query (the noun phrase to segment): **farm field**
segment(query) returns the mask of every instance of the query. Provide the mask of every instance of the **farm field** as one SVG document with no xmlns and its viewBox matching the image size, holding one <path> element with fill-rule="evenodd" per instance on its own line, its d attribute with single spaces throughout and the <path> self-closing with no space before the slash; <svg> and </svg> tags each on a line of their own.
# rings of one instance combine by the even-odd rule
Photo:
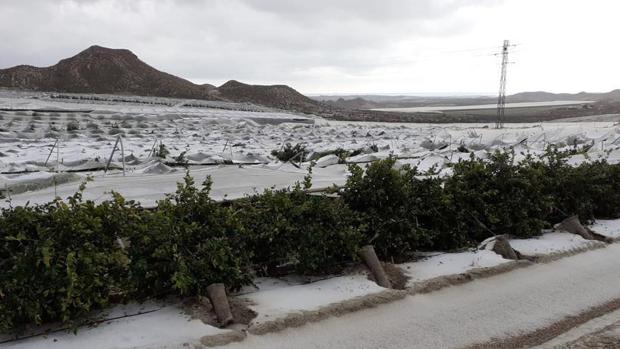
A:
<svg viewBox="0 0 620 349">
<path fill-rule="evenodd" d="M 618 81 L 620 50 L 613 45 L 620 2 L 614 1 L 358 1 L 253 1 L 60 0 L 4 2 L 0 9 L 0 153 L 0 349 L 335 348 L 511 349 L 516 348 L 620 348 L 620 87 Z"/>
<path fill-rule="evenodd" d="M 184 164 L 199 181 L 210 174 L 214 180 L 212 196 L 217 199 L 240 197 L 272 186 L 285 187 L 303 179 L 311 160 L 316 163 L 313 175 L 315 188 L 344 183 L 347 175 L 346 162 L 366 163 L 391 156 L 397 157 L 399 165 L 409 164 L 423 171 L 432 170 L 440 175 L 450 173 L 449 164 L 473 156 L 483 158 L 496 149 L 514 149 L 518 157 L 541 154 L 549 144 L 568 149 L 578 147 L 587 150 L 571 159 L 572 164 L 603 158 L 614 164 L 620 161 L 620 127 L 612 121 L 598 122 L 593 117 L 586 122 L 530 123 L 509 124 L 503 129 L 494 129 L 492 124 L 423 124 L 334 121 L 309 115 L 299 115 L 246 104 L 211 102 L 192 103 L 185 100 L 139 97 L 97 96 L 97 100 L 88 100 L 93 96 L 81 95 L 82 99 L 52 98 L 47 94 L 5 93 L 0 96 L 0 189 L 5 197 L 10 196 L 12 205 L 48 202 L 56 196 L 66 197 L 74 193 L 87 175 L 95 179 L 87 187 L 84 198 L 102 201 L 112 189 L 149 207 L 173 189 L 185 173 Z M 271 152 L 298 143 L 304 144 L 306 161 L 282 164 Z M 104 172 L 118 136 L 122 138 L 124 159 L 119 146 L 111 159 L 108 173 Z M 333 153 L 340 149 L 347 152 L 343 159 Z M 156 156 L 162 145 L 168 154 Z"/>
</svg>

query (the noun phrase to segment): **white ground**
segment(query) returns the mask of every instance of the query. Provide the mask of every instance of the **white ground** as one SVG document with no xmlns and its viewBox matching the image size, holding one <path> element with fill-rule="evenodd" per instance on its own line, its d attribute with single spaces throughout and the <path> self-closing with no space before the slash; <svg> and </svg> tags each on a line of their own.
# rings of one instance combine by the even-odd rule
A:
<svg viewBox="0 0 620 349">
<path fill-rule="evenodd" d="M 363 149 L 363 154 L 347 159 L 351 162 L 368 162 L 395 154 L 399 159 L 399 165 L 409 164 L 425 171 L 435 166 L 442 174 L 449 174 L 448 164 L 470 156 L 455 150 L 461 144 L 473 151 L 475 156 L 484 158 L 490 150 L 514 147 L 520 159 L 527 153 L 540 154 L 548 143 L 568 148 L 574 144 L 594 144 L 586 156 L 580 155 L 570 159 L 573 164 L 603 158 L 613 163 L 620 163 L 620 126 L 612 122 L 512 124 L 499 131 L 486 124 L 454 124 L 446 125 L 337 122 L 267 110 L 245 105 L 236 106 L 205 103 L 199 108 L 165 100 L 166 105 L 82 101 L 78 103 L 12 95 L 4 98 L 0 94 L 0 108 L 44 108 L 58 111 L 32 112 L 0 111 L 0 191 L 25 184 L 40 184 L 51 179 L 54 170 L 67 171 L 81 170 L 75 181 L 11 196 L 11 205 L 48 202 L 56 196 L 67 197 L 77 190 L 79 179 L 91 173 L 95 180 L 88 184 L 84 198 L 101 202 L 114 190 L 147 206 L 152 206 L 167 193 L 173 192 L 185 169 L 169 167 L 148 156 L 156 140 L 161 141 L 170 151 L 169 161 L 184 151 L 198 185 L 208 174 L 214 179 L 212 195 L 215 199 L 235 198 L 271 187 L 286 187 L 303 179 L 308 164 L 302 164 L 302 169 L 276 162 L 270 153 L 288 143 L 304 142 L 312 153 L 342 148 L 352 150 Z M 499 277 L 441 291 L 436 295 L 418 296 L 375 310 L 345 317 L 352 321 L 330 320 L 327 325 L 316 325 L 248 341 L 257 346 L 291 347 L 279 341 L 288 338 L 301 341 L 300 347 L 380 347 L 384 340 L 388 347 L 450 347 L 469 339 L 479 339 L 542 323 L 558 315 L 610 297 L 620 282 L 615 271 L 606 286 L 601 284 L 605 279 L 596 270 L 586 276 L 585 269 L 601 264 L 608 269 L 609 253 L 589 252 L 589 260 L 573 257 L 552 272 L 545 266 L 537 266 L 531 279 L 523 270 Z M 109 324 L 82 331 L 78 337 L 61 333 L 17 343 L 10 348 L 82 348 L 86 339 L 89 347 L 148 347 L 194 341 L 202 335 L 220 333 L 217 329 L 186 318 L 173 306 L 152 313 L 113 321 Z M 243 295 L 253 300 L 259 315 L 258 322 L 300 310 L 313 310 L 325 305 L 380 290 L 375 284 L 358 274 L 301 285 L 298 281 L 284 282 L 262 279 L 260 291 Z M 426 259 L 402 266 L 413 282 L 443 275 L 461 273 L 474 268 L 498 265 L 507 261 L 492 252 L 491 251 L 428 255 Z M 537 239 L 512 240 L 510 244 L 523 254 L 536 255 L 567 251 L 592 243 L 567 233 L 551 233 Z M 313 172 L 314 187 L 322 187 L 344 183 L 348 172 L 332 155 L 319 160 Z M 106 175 L 101 171 L 112 149 L 117 131 L 123 134 L 127 177 L 120 174 L 121 158 L 117 153 L 113 158 L 114 170 Z M 620 237 L 620 222 L 599 220 L 592 228 L 605 236 Z M 60 150 L 52 153 L 48 165 L 44 163 L 56 138 L 60 138 Z M 547 293 L 553 290 L 573 301 L 562 304 Z M 576 271 L 577 280 L 562 279 L 565 270 Z M 600 290 L 573 294 L 589 283 Z M 77 120 L 79 129 L 72 132 L 65 131 L 68 124 Z M 244 165 L 203 166 L 226 161 Z M 517 303 L 525 302 L 525 311 L 517 311 Z M 70 113 L 61 109 L 80 109 L 84 112 Z M 558 290 L 560 281 L 568 285 L 565 290 Z M 532 312 L 532 323 L 528 323 L 527 311 Z M 143 98 L 139 100 L 162 102 L 158 99 Z M 372 313 L 377 321 L 365 318 Z M 377 145 L 378 151 L 371 150 L 370 145 Z M 533 299 L 533 294 L 542 296 L 540 300 Z M 617 245 L 608 249 L 618 252 Z M 507 312 L 515 316 L 506 319 Z M 347 336 L 359 336 L 359 341 Z M 547 287 L 545 277 L 551 280 Z"/>
<path fill-rule="evenodd" d="M 597 233 L 601 234 L 601 235 L 615 239 L 620 239 L 620 220 L 597 220 L 594 224 L 589 227 Z"/>
<path fill-rule="evenodd" d="M 214 199 L 220 200 L 225 198 L 232 199 L 273 187 L 281 188 L 288 187 L 299 181 L 307 174 L 306 170 L 300 170 L 289 165 L 285 165 L 279 168 L 271 168 L 267 166 L 258 165 L 241 168 L 233 166 L 191 168 L 190 172 L 199 186 L 209 174 L 214 181 L 211 194 Z M 84 199 L 99 202 L 109 199 L 111 190 L 121 193 L 128 199 L 140 201 L 145 207 L 154 206 L 156 201 L 163 198 L 165 194 L 175 192 L 177 183 L 181 181 L 185 175 L 184 169 L 180 169 L 171 173 L 158 175 L 154 174 L 139 174 L 131 173 L 124 177 L 120 174 L 108 175 L 97 174 L 93 181 L 87 184 Z M 57 196 L 65 198 L 73 194 L 78 189 L 80 182 L 73 182 L 58 186 L 12 196 L 10 204 L 14 206 L 23 205 L 28 202 L 32 204 L 49 202 Z M 326 187 L 336 184 L 343 184 L 345 180 L 345 170 L 343 164 L 323 169 L 318 168 L 313 171 L 313 187 Z M 0 207 L 7 207 L 10 203 L 2 200 Z"/>
<path fill-rule="evenodd" d="M 409 283 L 411 285 L 415 282 L 425 280 L 444 275 L 460 274 L 476 268 L 493 267 L 510 261 L 505 259 L 491 251 L 482 250 L 478 251 L 470 251 L 458 253 L 440 253 L 442 252 L 428 254 L 426 258 L 415 262 L 406 263 L 398 265 L 405 273 L 410 278 Z"/>
<path fill-rule="evenodd" d="M 257 312 L 259 316 L 252 322 L 259 323 L 285 316 L 289 313 L 302 310 L 313 311 L 327 305 L 356 297 L 379 292 L 384 289 L 368 279 L 366 275 L 358 274 L 330 278 L 312 283 L 302 283 L 303 279 L 296 277 L 290 277 L 286 279 L 258 278 L 255 283 L 259 288 L 258 290 L 248 287 L 241 291 L 242 296 L 256 304 L 250 307 Z M 415 282 L 430 279 L 435 277 L 462 273 L 475 268 L 495 266 L 509 261 L 490 251 L 472 251 L 460 253 L 432 253 L 416 262 L 406 263 L 397 265 L 410 277 L 410 285 Z"/>
<path fill-rule="evenodd" d="M 484 104 L 482 105 L 449 106 L 418 107 L 402 108 L 383 108 L 371 109 L 373 110 L 399 112 L 429 112 L 438 111 L 461 110 L 469 110 L 492 109 L 497 108 L 497 104 Z M 547 101 L 545 102 L 528 102 L 506 103 L 506 108 L 540 107 L 549 106 L 554 106 L 577 105 L 589 103 L 593 103 L 593 101 Z"/>
<path fill-rule="evenodd" d="M 542 235 L 541 236 L 528 239 L 513 239 L 509 241 L 512 248 L 524 255 L 529 256 L 538 256 L 573 251 L 595 245 L 605 244 L 598 241 L 586 240 L 578 235 L 565 232 L 550 232 Z"/>
<path fill-rule="evenodd" d="M 229 345 L 228 348 L 298 348 L 356 348 L 455 348 L 496 338 L 501 338 L 540 328 L 570 315 L 575 315 L 592 307 L 620 297 L 620 275 L 617 271 L 617 266 L 620 261 L 620 245 L 612 245 L 607 248 L 588 252 L 547 264 L 543 264 L 423 295 L 416 295 L 397 302 L 277 333 L 260 336 L 251 336 L 243 342 Z"/>
<path fill-rule="evenodd" d="M 0 347 L 14 349 L 80 349 L 87 348 L 96 349 L 139 348 L 144 349 L 167 348 L 179 348 L 185 343 L 194 345 L 199 343 L 201 336 L 212 335 L 227 332 L 205 324 L 200 320 L 192 319 L 182 313 L 181 309 L 172 305 L 160 307 L 156 307 L 155 311 L 136 316 L 126 317 L 107 321 L 94 328 L 80 328 L 78 335 L 61 331 L 45 336 L 39 336 L 23 340 L 1 344 Z M 127 309 L 121 306 L 114 310 L 107 318 L 111 318 L 125 314 L 136 314 L 135 309 Z M 138 308 L 135 305 L 129 308 Z"/>
<path fill-rule="evenodd" d="M 606 157 L 612 163 L 620 162 L 620 126 L 613 122 L 589 122 L 526 124 L 507 124 L 505 129 L 498 130 L 487 124 L 414 124 L 339 122 L 267 110 L 246 105 L 219 105 L 215 102 L 204 102 L 202 107 L 189 107 L 186 102 L 164 100 L 168 105 L 92 101 L 52 100 L 44 95 L 8 94 L 0 92 L 0 108 L 45 108 L 47 111 L 0 111 L 0 192 L 6 192 L 23 183 L 38 184 L 50 178 L 52 171 L 79 171 L 80 176 L 93 174 L 96 181 L 88 186 L 86 198 L 102 198 L 105 191 L 114 190 L 149 205 L 175 188 L 175 183 L 183 174 L 183 168 L 170 168 L 149 157 L 156 142 L 161 142 L 171 151 L 166 161 L 171 162 L 182 153 L 191 165 L 209 165 L 229 162 L 247 165 L 242 171 L 232 165 L 225 169 L 210 170 L 192 167 L 199 178 L 211 171 L 215 179 L 214 197 L 221 198 L 225 195 L 236 197 L 270 186 L 287 186 L 303 177 L 302 172 L 289 165 L 281 167 L 270 153 L 286 144 L 304 142 L 310 154 L 338 149 L 362 150 L 362 154 L 347 160 L 351 162 L 367 162 L 388 157 L 391 153 L 400 158 L 399 163 L 415 166 L 424 171 L 434 166 L 443 174 L 450 174 L 448 164 L 471 156 L 456 150 L 461 144 L 481 158 L 486 157 L 489 151 L 514 147 L 520 159 L 528 153 L 539 156 L 549 143 L 571 148 L 574 144 L 593 144 L 586 157 L 579 155 L 570 161 L 575 164 Z M 315 186 L 343 182 L 348 174 L 332 155 L 319 160 L 315 175 Z M 56 194 L 65 197 L 73 193 L 79 182 L 79 176 L 72 185 L 52 187 L 28 194 L 12 194 L 14 204 L 49 201 Z M 113 174 L 103 177 L 102 172 L 113 148 L 117 134 L 122 134 L 128 176 L 124 178 L 117 176 L 123 161 L 118 151 L 112 158 Z M 52 151 L 47 166 L 45 162 L 57 137 L 61 148 Z M 162 99 L 141 97 L 140 100 L 161 103 Z M 266 168 L 248 167 L 247 164 L 267 164 Z M 78 130 L 67 131 L 67 125 L 77 124 Z M 42 171 L 36 176 L 23 171 Z M 232 110 L 233 106 L 243 110 Z M 82 112 L 68 112 L 77 109 Z"/>
<path fill-rule="evenodd" d="M 259 316 L 252 322 L 256 324 L 275 319 L 296 311 L 305 310 L 316 310 L 323 306 L 333 303 L 339 302 L 359 296 L 379 292 L 384 289 L 372 281 L 368 280 L 367 276 L 362 274 L 337 277 L 308 284 L 268 289 L 261 290 L 244 296 L 256 304 L 250 307 L 257 312 Z"/>
</svg>

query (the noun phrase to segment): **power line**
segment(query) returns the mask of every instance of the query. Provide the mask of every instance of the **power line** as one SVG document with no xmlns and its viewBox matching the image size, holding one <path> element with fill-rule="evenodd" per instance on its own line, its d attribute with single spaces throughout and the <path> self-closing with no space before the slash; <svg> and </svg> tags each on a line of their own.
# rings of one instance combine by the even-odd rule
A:
<svg viewBox="0 0 620 349">
<path fill-rule="evenodd" d="M 423 62 L 436 60 L 442 57 L 453 59 L 460 55 L 466 55 L 470 57 L 492 57 L 501 54 L 502 46 L 489 46 L 485 47 L 451 50 L 425 50 L 429 53 L 423 53 L 419 56 L 411 58 L 410 56 L 400 56 L 392 57 L 382 60 L 381 64 L 402 64 Z M 523 44 L 511 44 L 508 46 L 513 47 L 520 46 Z M 511 54 L 518 51 L 511 50 Z M 500 53 L 496 52 L 500 50 Z"/>
</svg>

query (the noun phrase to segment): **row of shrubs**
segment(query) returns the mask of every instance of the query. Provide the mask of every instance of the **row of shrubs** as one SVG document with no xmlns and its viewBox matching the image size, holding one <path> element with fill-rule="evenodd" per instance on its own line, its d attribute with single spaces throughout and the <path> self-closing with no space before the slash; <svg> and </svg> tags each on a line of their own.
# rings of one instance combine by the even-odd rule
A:
<svg viewBox="0 0 620 349">
<path fill-rule="evenodd" d="M 494 152 L 485 160 L 471 158 L 451 165 L 452 175 L 444 177 L 423 175 L 413 168 L 394 169 L 395 159 L 390 159 L 373 163 L 365 170 L 355 165 L 349 167 L 351 174 L 342 192 L 342 200 L 359 215 L 364 227 L 364 240 L 373 243 L 380 257 L 386 259 L 405 260 L 418 250 L 449 250 L 471 245 L 494 235 L 509 234 L 523 239 L 540 234 L 542 229 L 548 228 L 570 215 L 576 214 L 585 222 L 590 222 L 597 218 L 620 218 L 620 165 L 611 165 L 604 160 L 592 161 L 576 166 L 568 165 L 567 160 L 574 152 L 562 152 L 551 146 L 542 157 L 525 156 L 521 161 L 516 161 L 514 152 Z"/>
<path fill-rule="evenodd" d="M 414 251 L 434 249 L 450 250 L 470 246 L 494 234 L 509 233 L 518 237 L 531 237 L 570 214 L 576 213 L 583 219 L 618 217 L 620 210 L 620 166 L 597 161 L 573 167 L 566 163 L 568 154 L 550 148 L 542 158 L 527 157 L 518 163 L 513 152 L 496 152 L 485 161 L 472 158 L 453 165 L 452 175 L 445 177 L 429 176 L 407 166 L 397 169 L 394 158 L 375 162 L 364 169 L 357 165 L 349 165 L 351 175 L 337 197 L 309 193 L 311 176 L 287 190 L 271 190 L 235 201 L 219 203 L 208 198 L 212 183 L 209 178 L 199 187 L 188 174 L 175 192 L 159 202 L 154 209 L 145 209 L 115 193 L 112 200 L 97 204 L 82 199 L 83 185 L 77 193 L 65 201 L 57 200 L 44 205 L 15 207 L 1 210 L 0 220 L 0 332 L 18 332 L 24 325 L 58 321 L 74 326 L 97 310 L 119 301 L 142 300 L 167 296 L 205 296 L 208 284 L 223 281 L 232 291 L 250 283 L 256 275 L 278 276 L 284 273 L 323 274 L 337 272 L 353 261 L 360 246 L 371 243 L 383 260 L 407 260 Z"/>
</svg>

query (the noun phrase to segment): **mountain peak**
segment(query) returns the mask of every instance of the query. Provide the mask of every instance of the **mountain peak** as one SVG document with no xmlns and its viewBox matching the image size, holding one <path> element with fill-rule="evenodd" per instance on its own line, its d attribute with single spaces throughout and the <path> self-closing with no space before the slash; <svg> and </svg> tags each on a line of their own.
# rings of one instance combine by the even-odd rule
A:
<svg viewBox="0 0 620 349">
<path fill-rule="evenodd" d="M 130 50 L 109 48 L 97 45 L 93 45 L 74 56 L 62 60 L 54 66 L 43 68 L 27 66 L 21 66 L 0 70 L 0 87 L 5 87 L 39 91 L 79 93 L 114 94 L 129 94 L 134 95 L 213 100 L 224 100 L 234 102 L 247 102 L 270 107 L 306 112 L 316 112 L 321 110 L 321 105 L 286 85 L 250 85 L 234 80 L 230 80 L 218 88 L 208 84 L 198 85 L 186 80 L 160 71 L 143 62 Z"/>
<path fill-rule="evenodd" d="M 93 45 L 82 51 L 72 58 L 81 57 L 109 56 L 113 57 L 114 56 L 123 57 L 133 59 L 138 59 L 138 57 L 131 51 L 127 49 L 115 49 L 101 46 L 97 45 Z"/>
<path fill-rule="evenodd" d="M 289 86 L 283 85 L 253 85 L 247 84 L 234 80 L 230 80 L 217 88 L 221 95 L 227 99 L 239 102 L 247 102 L 287 110 L 294 110 L 306 112 L 318 112 L 321 108 L 317 102 L 305 96 Z"/>
<path fill-rule="evenodd" d="M 92 45 L 83 51 L 81 52 L 93 52 L 107 50 L 111 50 L 113 49 L 97 45 Z"/>
<path fill-rule="evenodd" d="M 236 87 L 247 86 L 247 84 L 242 83 L 236 80 L 230 80 L 220 86 L 219 88 L 229 88 Z"/>
<path fill-rule="evenodd" d="M 0 70 L 0 86 L 30 90 L 81 93 L 119 94 L 129 94 L 145 96 L 153 96 L 204 99 L 218 99 L 207 91 L 207 89 L 180 78 L 160 71 L 141 61 L 134 53 L 126 49 L 113 49 L 97 45 L 93 45 L 72 57 L 61 60 L 58 64 L 47 68 L 27 67 L 16 67 Z"/>
</svg>

